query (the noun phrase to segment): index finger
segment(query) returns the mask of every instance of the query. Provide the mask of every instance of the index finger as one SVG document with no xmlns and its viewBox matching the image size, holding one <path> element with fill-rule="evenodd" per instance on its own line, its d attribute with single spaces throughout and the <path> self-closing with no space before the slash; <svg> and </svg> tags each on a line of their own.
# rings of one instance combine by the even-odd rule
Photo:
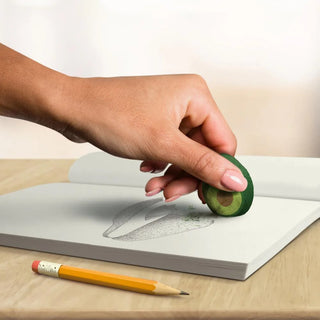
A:
<svg viewBox="0 0 320 320">
<path fill-rule="evenodd" d="M 203 94 L 191 98 L 187 107 L 183 121 L 181 123 L 180 128 L 184 133 L 188 132 L 197 127 L 199 127 L 203 137 L 207 146 L 219 153 L 227 153 L 231 155 L 235 155 L 237 144 L 236 138 L 230 127 L 217 106 L 206 84 L 205 86 Z"/>
</svg>

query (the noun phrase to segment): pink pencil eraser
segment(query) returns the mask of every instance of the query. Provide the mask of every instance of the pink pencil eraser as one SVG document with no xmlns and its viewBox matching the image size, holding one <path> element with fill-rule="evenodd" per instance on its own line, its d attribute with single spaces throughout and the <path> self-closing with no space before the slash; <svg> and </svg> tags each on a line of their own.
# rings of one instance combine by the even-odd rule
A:
<svg viewBox="0 0 320 320">
<path fill-rule="evenodd" d="M 34 262 L 33 260 L 32 266 L 32 270 L 37 273 L 38 273 L 38 266 L 40 262 L 41 261 L 36 260 Z"/>
</svg>

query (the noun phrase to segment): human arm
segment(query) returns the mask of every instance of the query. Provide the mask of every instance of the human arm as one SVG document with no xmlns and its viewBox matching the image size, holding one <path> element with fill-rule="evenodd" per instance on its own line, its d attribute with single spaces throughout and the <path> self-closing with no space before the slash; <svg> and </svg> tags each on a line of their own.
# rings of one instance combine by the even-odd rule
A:
<svg viewBox="0 0 320 320">
<path fill-rule="evenodd" d="M 20 118 L 41 124 L 58 131 L 73 141 L 88 141 L 102 150 L 118 156 L 143 160 L 142 171 L 163 170 L 169 162 L 173 164 L 164 176 L 151 179 L 146 186 L 146 191 L 150 196 L 155 190 L 164 191 L 165 198 L 169 200 L 198 189 L 200 179 L 220 189 L 226 190 L 243 191 L 246 187 L 246 181 L 239 170 L 218 153 L 234 154 L 236 149 L 236 139 L 215 103 L 205 82 L 199 75 L 171 75 L 138 77 L 88 78 L 70 77 L 50 69 L 0 44 L 0 115 Z"/>
</svg>

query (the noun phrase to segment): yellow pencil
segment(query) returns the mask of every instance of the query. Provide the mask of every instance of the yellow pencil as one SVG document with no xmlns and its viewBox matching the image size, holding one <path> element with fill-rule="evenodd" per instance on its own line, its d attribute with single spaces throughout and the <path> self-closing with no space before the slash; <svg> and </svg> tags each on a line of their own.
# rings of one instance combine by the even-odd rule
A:
<svg viewBox="0 0 320 320">
<path fill-rule="evenodd" d="M 189 295 L 188 293 L 168 286 L 156 281 L 114 274 L 91 270 L 73 267 L 55 263 L 44 261 L 34 261 L 32 264 L 32 270 L 36 273 L 54 277 L 82 282 L 115 288 L 149 294 L 158 295 Z"/>
</svg>

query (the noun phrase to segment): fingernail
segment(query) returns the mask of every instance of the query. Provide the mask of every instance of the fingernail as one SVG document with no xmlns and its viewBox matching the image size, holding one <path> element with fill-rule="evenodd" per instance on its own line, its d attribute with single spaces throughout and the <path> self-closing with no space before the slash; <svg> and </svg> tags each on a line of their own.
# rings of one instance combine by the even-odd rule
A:
<svg viewBox="0 0 320 320">
<path fill-rule="evenodd" d="M 162 189 L 161 188 L 157 188 L 155 189 L 148 192 L 147 191 L 145 195 L 148 196 L 152 196 L 159 193 Z"/>
<path fill-rule="evenodd" d="M 149 166 L 141 166 L 140 169 L 140 171 L 145 172 L 152 172 L 153 170 L 153 168 Z"/>
<path fill-rule="evenodd" d="M 179 198 L 181 195 L 176 195 L 172 197 L 165 200 L 165 202 L 171 202 Z"/>
<path fill-rule="evenodd" d="M 221 184 L 226 188 L 233 191 L 240 192 L 245 190 L 247 186 L 247 181 L 241 173 L 237 171 L 231 170 L 226 170 L 221 180 Z"/>
</svg>

